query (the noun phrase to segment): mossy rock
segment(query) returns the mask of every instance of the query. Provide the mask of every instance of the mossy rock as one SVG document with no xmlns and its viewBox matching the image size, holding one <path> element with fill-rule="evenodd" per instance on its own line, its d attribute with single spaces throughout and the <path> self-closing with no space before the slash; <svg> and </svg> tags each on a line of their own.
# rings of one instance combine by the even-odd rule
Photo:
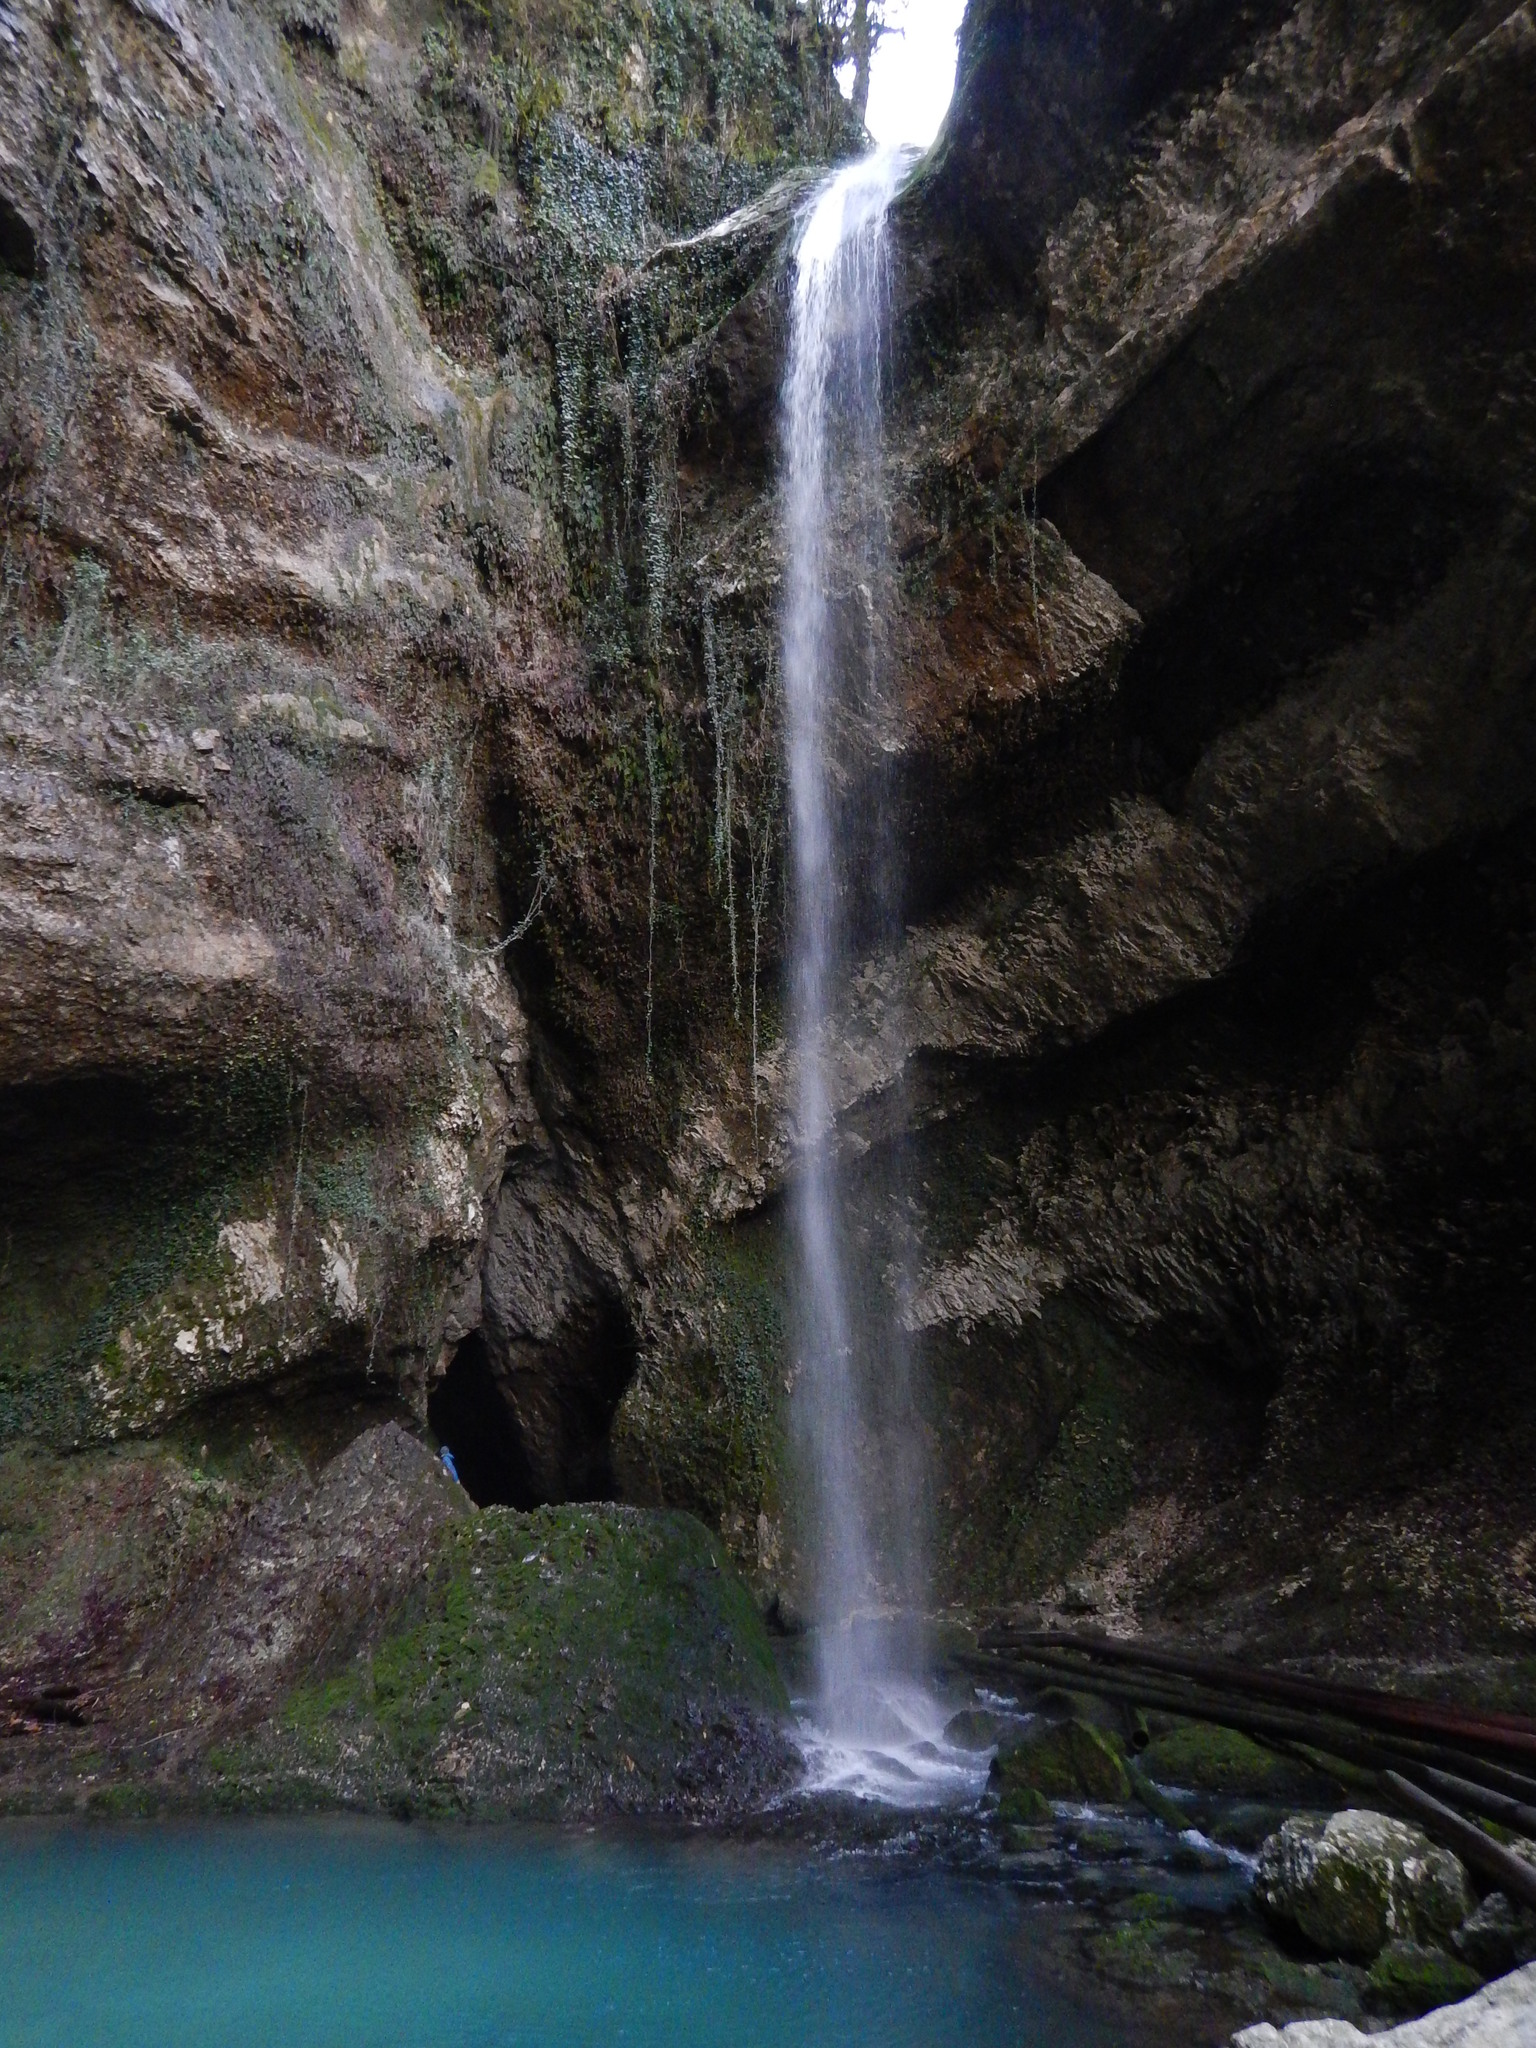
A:
<svg viewBox="0 0 1536 2048">
<path fill-rule="evenodd" d="M 956 1748 L 972 1752 L 983 1751 L 999 1743 L 1014 1724 L 988 1709 L 972 1707 L 957 1711 L 946 1724 L 943 1733 L 945 1742 Z"/>
<path fill-rule="evenodd" d="M 1133 1795 L 1152 1816 L 1177 1832 L 1181 1832 L 1191 1824 L 1191 1817 L 1172 1799 L 1158 1787 L 1136 1761 L 1127 1763 L 1127 1777 Z"/>
<path fill-rule="evenodd" d="M 263 1733 L 219 1759 L 218 1778 L 239 1805 L 327 1802 L 387 1811 L 557 1814 L 609 1807 L 690 1811 L 753 1802 L 785 1781 L 792 1757 L 777 1722 L 788 1702 L 761 1619 L 716 1538 L 691 1516 L 618 1507 L 548 1507 L 526 1514 L 493 1507 L 449 1524 L 442 1532 L 432 1588 L 415 1617 L 335 1678 L 295 1690 Z"/>
<path fill-rule="evenodd" d="M 1257 1899 L 1273 1917 L 1292 1926 L 1324 1954 L 1345 1957 L 1373 1958 L 1390 1942 L 1410 1939 L 1434 1944 L 1451 1936 L 1471 1911 L 1474 1901 L 1465 1870 L 1455 1855 L 1433 1846 L 1420 1829 L 1376 1812 L 1348 1810 L 1322 1820 L 1293 1818 L 1263 1844 L 1255 1882 Z"/>
<path fill-rule="evenodd" d="M 1001 1822 L 1012 1827 L 1035 1827 L 1053 1820 L 1053 1810 L 1046 1796 L 1030 1785 L 1010 1785 L 1004 1789 L 999 1803 L 998 1817 Z"/>
<path fill-rule="evenodd" d="M 1132 1793 L 1124 1762 L 1110 1738 L 1102 1730 L 1075 1719 L 1033 1723 L 1016 1743 L 1000 1751 L 992 1766 L 991 1781 L 1005 1803 L 1027 1791 L 1046 1799 L 1074 1800 L 1085 1799 L 1108 1803 L 1128 1803 Z"/>
<path fill-rule="evenodd" d="M 1089 1937 L 1088 1950 L 1097 1971 L 1114 1983 L 1137 1991 L 1184 1989 L 1194 1982 L 1200 1958 L 1189 1942 L 1187 1931 L 1171 1921 L 1149 1916 L 1128 1920 Z"/>
<path fill-rule="evenodd" d="M 1321 1789 L 1323 1781 L 1236 1730 L 1188 1720 L 1154 1736 L 1138 1760 L 1144 1773 L 1158 1784 L 1234 1797 L 1269 1798 L 1278 1802 Z"/>
<path fill-rule="evenodd" d="M 1370 1970 L 1365 1996 L 1366 2007 L 1374 2013 L 1405 2018 L 1415 2017 L 1434 2008 L 1462 2000 L 1479 1989 L 1483 1980 L 1477 1971 L 1438 1947 L 1424 1946 L 1409 1940 L 1396 1940 L 1384 1946 Z"/>
</svg>

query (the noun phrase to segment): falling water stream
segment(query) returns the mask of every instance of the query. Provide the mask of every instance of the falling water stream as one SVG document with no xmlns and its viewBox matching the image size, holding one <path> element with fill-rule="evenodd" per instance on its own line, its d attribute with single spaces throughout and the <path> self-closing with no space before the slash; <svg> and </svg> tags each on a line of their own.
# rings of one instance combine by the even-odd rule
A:
<svg viewBox="0 0 1536 2048">
<path fill-rule="evenodd" d="M 829 1021 L 857 933 L 889 927 L 899 913 L 898 820 L 862 818 L 831 769 L 842 725 L 879 717 L 879 598 L 885 565 L 885 515 L 880 483 L 885 330 L 889 304 L 888 209 L 914 153 L 886 148 L 836 172 L 819 191 L 800 224 L 782 414 L 787 555 L 782 626 L 792 850 L 791 993 L 800 1158 L 792 1208 L 797 1272 L 795 1422 L 808 1486 L 815 1581 L 815 1701 L 807 1720 L 806 1749 L 813 1784 L 912 1804 L 965 1795 L 977 1788 L 975 1760 L 943 1742 L 944 1708 L 924 1684 L 921 1636 L 914 1623 L 923 1602 L 922 1487 L 916 1429 L 889 1395 L 907 1368 L 899 1316 L 872 1330 L 868 1293 L 851 1291 L 841 1232 L 844 1213 L 829 1083 Z M 875 1409 L 884 1411 L 880 1456 L 873 1453 Z"/>
</svg>

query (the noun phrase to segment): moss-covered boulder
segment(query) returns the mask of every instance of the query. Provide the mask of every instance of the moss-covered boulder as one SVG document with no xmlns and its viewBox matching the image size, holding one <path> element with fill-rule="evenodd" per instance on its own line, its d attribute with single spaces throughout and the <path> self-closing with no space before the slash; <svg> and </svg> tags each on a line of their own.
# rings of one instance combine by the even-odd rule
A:
<svg viewBox="0 0 1536 2048">
<path fill-rule="evenodd" d="M 1319 1949 L 1334 1956 L 1371 1958 L 1394 1940 L 1418 1940 L 1432 1945 L 1448 1938 L 1472 1910 L 1474 1901 L 1465 1870 L 1455 1855 L 1433 1846 L 1420 1829 L 1372 1811 L 1346 1810 L 1326 1819 L 1292 1818 L 1262 1845 L 1255 1884 L 1258 1900 L 1273 1917 L 1292 1926 Z"/>
<path fill-rule="evenodd" d="M 521 1513 L 494 1507 L 446 1526 L 419 1610 L 338 1675 L 294 1690 L 258 1736 L 209 1758 L 217 1784 L 233 1803 L 289 1806 L 310 1803 L 486 1816 L 599 1810 L 703 1813 L 753 1802 L 786 1779 L 794 1755 L 777 1722 L 787 1702 L 760 1618 L 717 1539 L 691 1516 L 610 1506 L 566 1506 Z"/>
<path fill-rule="evenodd" d="M 1109 1803 L 1127 1803 L 1132 1796 L 1124 1762 L 1109 1735 L 1076 1718 L 1033 1723 L 1018 1741 L 1000 1751 L 991 1768 L 990 1783 L 1000 1796 L 999 1815 L 1005 1821 L 1026 1822 L 1040 1816 L 1043 1801 L 1084 1799 Z"/>
<path fill-rule="evenodd" d="M 985 1751 L 1004 1740 L 1016 1724 L 987 1708 L 969 1707 L 957 1711 L 944 1726 L 944 1740 L 953 1747 L 973 1752 Z"/>
<path fill-rule="evenodd" d="M 1364 1999 L 1369 2011 L 1405 2019 L 1466 1998 L 1479 1989 L 1483 1980 L 1479 1973 L 1441 1948 L 1398 1939 L 1386 1944 L 1371 1967 Z"/>
<path fill-rule="evenodd" d="M 1319 1789 L 1323 1782 L 1299 1766 L 1237 1731 L 1195 1721 L 1182 1721 L 1154 1736 L 1139 1759 L 1143 1771 L 1158 1784 L 1233 1797 L 1291 1799 Z"/>
</svg>

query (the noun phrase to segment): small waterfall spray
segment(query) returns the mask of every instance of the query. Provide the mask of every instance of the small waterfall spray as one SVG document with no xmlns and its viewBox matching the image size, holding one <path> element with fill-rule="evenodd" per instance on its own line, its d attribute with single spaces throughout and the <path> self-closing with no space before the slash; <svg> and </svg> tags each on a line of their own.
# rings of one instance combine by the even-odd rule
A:
<svg viewBox="0 0 1536 2048">
<path fill-rule="evenodd" d="M 912 1625 L 923 1599 L 921 1479 L 909 1415 L 872 1488 L 875 1410 L 903 1409 L 907 1343 L 897 1317 L 852 1292 L 840 1235 L 843 1217 L 828 1080 L 827 1022 L 857 935 L 890 928 L 900 908 L 894 820 L 855 821 L 832 771 L 841 719 L 854 712 L 879 721 L 878 593 L 885 584 L 885 521 L 881 490 L 883 340 L 889 301 L 888 209 L 912 153 L 885 149 L 832 175 L 801 221 L 782 412 L 787 556 L 782 625 L 792 859 L 791 990 L 799 1165 L 792 1196 L 797 1273 L 795 1423 L 809 1499 L 817 1617 L 813 1780 L 886 1797 L 926 1799 L 967 1789 L 974 1769 L 934 1746 L 945 1716 L 921 1685 L 921 1654 Z M 907 1626 L 872 1626 L 867 1613 L 880 1585 L 895 1586 Z M 835 617 L 827 589 L 835 568 L 854 589 Z M 887 1383 L 868 1382 L 877 1362 Z"/>
</svg>

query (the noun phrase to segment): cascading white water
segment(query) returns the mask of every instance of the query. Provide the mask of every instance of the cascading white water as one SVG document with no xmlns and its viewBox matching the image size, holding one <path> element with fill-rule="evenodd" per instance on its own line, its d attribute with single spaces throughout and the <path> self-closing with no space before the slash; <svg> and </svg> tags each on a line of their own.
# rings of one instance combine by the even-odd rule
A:
<svg viewBox="0 0 1536 2048">
<path fill-rule="evenodd" d="M 974 1790 L 976 1763 L 942 1744 L 943 1710 L 924 1688 L 911 1630 L 870 1625 L 868 1611 L 892 1559 L 877 1555 L 876 1524 L 896 1533 L 885 1549 L 902 1553 L 895 1574 L 908 1607 L 920 1604 L 912 1532 L 920 1526 L 919 1486 L 910 1455 L 893 1455 L 882 1465 L 881 1484 L 898 1498 L 871 1499 L 871 1418 L 859 1367 L 874 1355 L 900 1364 L 901 1333 L 859 1328 L 839 1240 L 840 1204 L 826 1063 L 828 1012 L 846 969 L 855 921 L 867 929 L 890 919 L 889 829 L 862 832 L 857 852 L 842 842 L 850 827 L 830 769 L 837 717 L 848 705 L 849 631 L 835 631 L 827 587 L 835 562 L 864 611 L 865 713 L 875 659 L 874 592 L 882 587 L 884 520 L 880 497 L 882 343 L 889 298 L 887 210 L 914 153 L 884 149 L 834 174 L 809 206 L 798 240 L 788 363 L 782 397 L 786 559 L 782 627 L 792 854 L 791 991 L 799 1166 L 792 1194 L 797 1264 L 795 1430 L 810 1494 L 810 1548 L 815 1574 L 817 1696 L 806 1748 L 814 1782 L 907 1802 Z"/>
</svg>

